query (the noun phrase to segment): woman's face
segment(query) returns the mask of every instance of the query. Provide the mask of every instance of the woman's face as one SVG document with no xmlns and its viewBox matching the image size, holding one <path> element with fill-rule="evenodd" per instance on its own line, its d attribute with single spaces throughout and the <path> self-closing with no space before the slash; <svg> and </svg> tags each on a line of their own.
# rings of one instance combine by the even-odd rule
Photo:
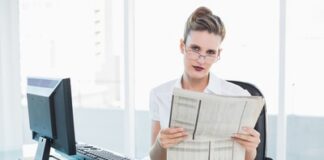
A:
<svg viewBox="0 0 324 160">
<path fill-rule="evenodd" d="M 186 44 L 184 44 L 183 40 L 181 40 L 180 45 L 181 53 L 184 54 L 184 62 L 185 74 L 190 77 L 187 78 L 195 79 L 199 79 L 206 78 L 208 75 L 211 67 L 218 59 L 221 51 L 220 46 L 222 41 L 221 36 L 210 33 L 207 31 L 191 31 L 188 36 Z"/>
</svg>

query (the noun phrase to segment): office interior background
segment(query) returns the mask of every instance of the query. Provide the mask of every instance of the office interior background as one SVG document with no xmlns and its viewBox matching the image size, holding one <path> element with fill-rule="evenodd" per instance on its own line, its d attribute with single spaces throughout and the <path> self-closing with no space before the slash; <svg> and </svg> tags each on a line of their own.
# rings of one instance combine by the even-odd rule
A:
<svg viewBox="0 0 324 160">
<path fill-rule="evenodd" d="M 199 6 L 207 6 L 224 21 L 227 30 L 227 34 L 222 46 L 223 50 L 220 61 L 213 66 L 212 72 L 225 79 L 245 81 L 255 84 L 265 95 L 268 116 L 267 155 L 277 160 L 302 160 L 306 159 L 319 160 L 324 158 L 324 110 L 323 105 L 324 77 L 323 73 L 324 33 L 324 0 L 273 0 L 269 1 L 251 0 L 166 0 L 160 1 L 138 0 L 0 0 L 0 148 L 0 160 L 11 154 L 16 159 L 24 154 L 31 154 L 25 147 L 37 143 L 31 139 L 31 132 L 29 128 L 26 95 L 26 76 L 55 77 L 71 77 L 75 132 L 77 141 L 92 144 L 140 159 L 148 155 L 150 144 L 149 92 L 151 88 L 169 80 L 179 78 L 183 72 L 182 57 L 179 50 L 179 40 L 183 37 L 184 23 L 191 12 Z"/>
</svg>

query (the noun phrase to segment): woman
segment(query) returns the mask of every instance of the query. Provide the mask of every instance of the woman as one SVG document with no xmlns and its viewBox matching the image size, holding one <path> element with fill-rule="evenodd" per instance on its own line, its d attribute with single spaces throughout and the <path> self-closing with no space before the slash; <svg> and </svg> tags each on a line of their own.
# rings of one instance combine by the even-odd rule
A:
<svg viewBox="0 0 324 160">
<path fill-rule="evenodd" d="M 186 131 L 182 128 L 168 128 L 170 112 L 172 91 L 176 87 L 188 90 L 208 93 L 212 94 L 231 95 L 249 95 L 249 93 L 245 90 L 236 85 L 221 79 L 210 73 L 210 69 L 214 63 L 218 61 L 220 57 L 221 50 L 220 46 L 225 36 L 225 29 L 223 23 L 219 17 L 215 15 L 206 7 L 200 7 L 193 12 L 186 22 L 185 30 L 183 39 L 180 40 L 180 50 L 184 58 L 184 72 L 180 79 L 167 82 L 153 89 L 150 95 L 150 109 L 152 120 L 152 147 L 150 153 L 151 160 L 166 160 L 166 149 L 177 144 L 184 140 L 187 136 Z M 245 160 L 253 160 L 256 156 L 256 149 L 260 141 L 260 136 L 258 132 L 252 128 L 244 127 L 243 129 L 249 134 L 234 134 L 232 138 L 246 149 Z"/>
</svg>

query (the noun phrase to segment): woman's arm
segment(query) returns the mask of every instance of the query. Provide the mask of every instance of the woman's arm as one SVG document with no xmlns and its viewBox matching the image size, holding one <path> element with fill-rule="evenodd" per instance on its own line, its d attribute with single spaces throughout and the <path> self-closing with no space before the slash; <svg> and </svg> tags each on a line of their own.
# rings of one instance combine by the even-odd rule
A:
<svg viewBox="0 0 324 160">
<path fill-rule="evenodd" d="M 156 139 L 157 139 L 157 135 L 158 135 L 161 128 L 160 126 L 160 122 L 158 121 L 154 121 L 153 119 L 152 123 L 152 127 L 151 139 L 151 144 L 152 146 L 150 152 L 150 159 L 153 160 L 166 160 L 166 149 L 162 148 L 159 143 Z"/>
<path fill-rule="evenodd" d="M 160 122 L 158 121 L 152 121 L 152 134 L 151 141 L 152 147 L 150 152 L 150 156 L 151 160 L 166 160 L 166 149 L 177 144 L 182 141 L 187 137 L 187 133 L 185 132 L 183 128 L 169 128 L 161 129 Z"/>
</svg>

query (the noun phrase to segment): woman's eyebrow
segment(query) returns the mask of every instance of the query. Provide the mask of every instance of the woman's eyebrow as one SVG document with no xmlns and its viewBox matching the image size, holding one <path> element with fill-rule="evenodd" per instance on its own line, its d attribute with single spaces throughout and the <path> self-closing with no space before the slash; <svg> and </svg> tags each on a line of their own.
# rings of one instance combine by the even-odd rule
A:
<svg viewBox="0 0 324 160">
<path fill-rule="evenodd" d="M 201 48 L 199 45 L 195 44 L 191 44 L 190 47 L 194 47 Z"/>
</svg>

